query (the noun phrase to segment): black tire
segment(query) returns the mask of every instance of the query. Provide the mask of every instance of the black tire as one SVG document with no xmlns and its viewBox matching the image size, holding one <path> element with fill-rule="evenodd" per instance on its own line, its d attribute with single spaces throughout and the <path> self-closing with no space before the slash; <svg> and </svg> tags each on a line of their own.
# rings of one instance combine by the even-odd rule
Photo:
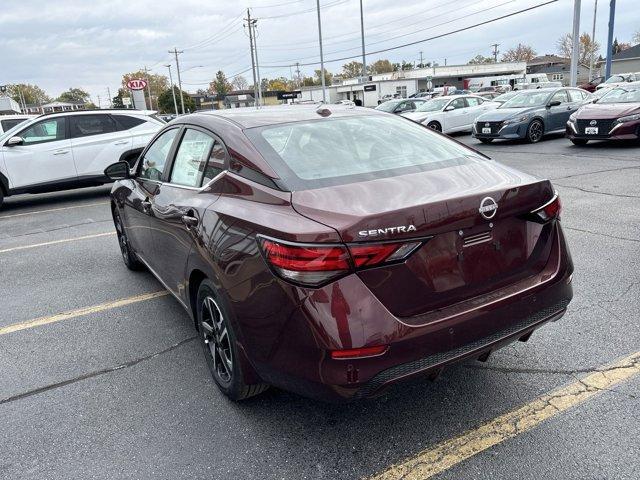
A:
<svg viewBox="0 0 640 480">
<path fill-rule="evenodd" d="M 544 134 L 544 125 L 540 119 L 534 119 L 529 125 L 527 129 L 526 135 L 526 139 L 528 143 L 537 143 L 543 138 Z"/>
<path fill-rule="evenodd" d="M 571 139 L 571 141 L 574 145 L 580 146 L 583 146 L 587 144 L 588 143 L 588 139 L 575 139 L 577 138 Z"/>
<path fill-rule="evenodd" d="M 119 245 L 124 262 L 128 269 L 135 271 L 143 269 L 143 265 L 139 260 L 135 253 L 131 247 L 118 209 L 114 206 L 113 211 L 113 218 Z"/>
<path fill-rule="evenodd" d="M 223 394 L 232 400 L 237 401 L 243 400 L 259 394 L 268 389 L 268 384 L 259 384 L 247 385 L 243 379 L 243 374 L 237 352 L 236 340 L 237 338 L 233 329 L 229 311 L 212 282 L 205 278 L 199 286 L 197 297 L 197 324 L 200 342 L 210 371 L 216 384 Z"/>
<path fill-rule="evenodd" d="M 479 138 L 477 139 L 481 141 L 480 142 L 484 144 L 488 144 L 492 143 L 494 139 L 492 138 Z"/>
<path fill-rule="evenodd" d="M 4 194 L 1 188 L 0 189 L 0 209 L 2 206 L 4 198 Z"/>
<path fill-rule="evenodd" d="M 442 127 L 440 123 L 436 121 L 432 121 L 427 124 L 427 127 L 439 132 L 442 132 Z"/>
</svg>

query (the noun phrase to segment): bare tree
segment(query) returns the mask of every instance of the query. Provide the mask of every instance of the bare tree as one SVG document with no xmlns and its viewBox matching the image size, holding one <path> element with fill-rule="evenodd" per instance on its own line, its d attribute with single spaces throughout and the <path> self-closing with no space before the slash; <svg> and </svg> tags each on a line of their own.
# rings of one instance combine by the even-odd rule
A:
<svg viewBox="0 0 640 480">
<path fill-rule="evenodd" d="M 640 30 L 639 30 L 635 32 L 633 36 L 632 41 L 635 44 L 639 44 L 640 42 Z"/>
<path fill-rule="evenodd" d="M 600 48 L 600 44 L 597 42 L 592 40 L 590 35 L 587 33 L 583 33 L 580 35 L 579 58 L 579 63 L 587 66 L 592 55 L 595 57 L 598 55 Z M 558 39 L 556 44 L 558 53 L 563 57 L 570 58 L 572 53 L 573 43 L 572 35 L 568 33 Z"/>
<path fill-rule="evenodd" d="M 248 87 L 248 82 L 245 77 L 241 75 L 237 75 L 232 79 L 231 84 L 236 90 L 246 90 Z"/>
<path fill-rule="evenodd" d="M 501 60 L 503 62 L 527 62 L 533 59 L 537 54 L 535 50 L 531 46 L 519 43 L 516 48 L 511 48 L 504 53 Z"/>
</svg>

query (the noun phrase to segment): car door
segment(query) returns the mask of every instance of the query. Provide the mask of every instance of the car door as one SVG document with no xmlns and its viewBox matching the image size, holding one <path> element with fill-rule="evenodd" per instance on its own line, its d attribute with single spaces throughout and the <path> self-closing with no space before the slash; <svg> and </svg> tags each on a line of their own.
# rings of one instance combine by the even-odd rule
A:
<svg viewBox="0 0 640 480">
<path fill-rule="evenodd" d="M 109 114 L 100 113 L 96 114 L 88 114 L 74 115 L 70 117 L 70 137 L 74 155 L 74 159 L 79 178 L 101 177 L 106 167 L 119 160 L 122 153 L 131 149 L 132 143 L 131 134 L 127 131 L 117 131 L 117 126 L 115 121 Z"/>
<path fill-rule="evenodd" d="M 177 126 L 164 131 L 154 139 L 143 153 L 135 176 L 131 182 L 131 191 L 125 202 L 124 209 L 125 223 L 129 240 L 133 245 L 133 249 L 140 258 L 152 268 L 154 263 L 153 255 L 153 237 L 151 233 L 151 226 L 150 217 L 152 213 L 150 200 L 158 191 L 161 185 L 163 174 L 181 127 Z"/>
<path fill-rule="evenodd" d="M 488 102 L 481 98 L 469 96 L 465 98 L 467 104 L 466 113 L 467 111 L 466 120 L 466 125 L 470 130 L 473 124 L 478 116 L 488 110 L 489 110 L 491 102 Z"/>
<path fill-rule="evenodd" d="M 547 128 L 544 130 L 547 132 L 555 130 L 564 129 L 570 115 L 574 111 L 568 96 L 567 90 L 558 90 L 551 98 L 548 103 L 550 105 L 556 102 L 560 102 L 560 105 L 550 106 L 547 109 Z"/>
<path fill-rule="evenodd" d="M 185 272 L 188 256 L 197 236 L 206 208 L 218 199 L 219 195 L 201 188 L 222 172 L 226 164 L 226 151 L 221 141 L 208 131 L 194 126 L 189 126 L 183 129 L 169 172 L 155 194 L 150 198 L 152 214 L 150 219 L 154 238 L 154 258 L 158 259 L 156 273 L 167 287 L 180 298 L 184 298 Z"/>
<path fill-rule="evenodd" d="M 67 117 L 62 117 L 45 118 L 31 125 L 15 134 L 22 139 L 22 143 L 9 147 L 5 143 L 3 147 L 4 159 L 9 178 L 10 187 L 15 189 L 40 185 L 67 182 L 74 182 L 78 179 L 70 141 L 67 132 Z"/>
<path fill-rule="evenodd" d="M 452 99 L 443 111 L 443 131 L 455 131 L 463 128 L 466 124 L 468 112 L 468 108 L 464 97 L 459 97 Z"/>
</svg>

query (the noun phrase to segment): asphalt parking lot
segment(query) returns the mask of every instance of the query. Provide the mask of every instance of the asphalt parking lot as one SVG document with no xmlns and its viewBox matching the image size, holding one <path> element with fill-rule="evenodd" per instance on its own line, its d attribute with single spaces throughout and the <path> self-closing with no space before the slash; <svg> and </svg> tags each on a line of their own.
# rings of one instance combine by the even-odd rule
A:
<svg viewBox="0 0 640 480">
<path fill-rule="evenodd" d="M 537 331 L 528 343 L 516 343 L 494 354 L 487 363 L 471 362 L 447 369 L 439 379 L 398 386 L 379 398 L 346 405 L 327 405 L 273 389 L 240 405 L 227 401 L 214 386 L 187 314 L 149 273 L 127 271 L 120 256 L 109 211 L 107 187 L 6 199 L 0 214 L 0 479 L 133 478 L 315 479 L 408 478 L 485 479 L 640 479 L 640 316 L 640 146 L 599 143 L 578 148 L 559 136 L 534 145 L 519 143 L 481 145 L 469 136 L 456 136 L 499 161 L 536 175 L 552 179 L 563 200 L 562 220 L 575 264 L 574 298 L 564 318 Z M 500 417 L 563 387 L 568 405 L 538 412 L 506 433 Z M 625 373 L 618 381 L 587 388 L 591 395 L 579 397 L 572 389 L 602 370 Z M 463 447 L 450 441 L 462 435 Z M 427 472 L 432 463 L 440 465 L 436 472 Z M 617 370 L 607 366 L 621 361 Z"/>
</svg>

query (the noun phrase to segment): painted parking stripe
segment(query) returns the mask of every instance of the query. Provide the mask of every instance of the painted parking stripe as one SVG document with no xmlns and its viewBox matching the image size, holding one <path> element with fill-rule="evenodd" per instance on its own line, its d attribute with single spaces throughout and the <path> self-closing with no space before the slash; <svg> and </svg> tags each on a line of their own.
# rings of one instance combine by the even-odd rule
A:
<svg viewBox="0 0 640 480">
<path fill-rule="evenodd" d="M 457 437 L 445 441 L 372 477 L 371 480 L 383 480 L 400 479 L 407 480 L 428 479 L 454 466 L 471 457 L 507 440 L 534 428 L 544 421 L 592 398 L 599 393 L 608 390 L 620 383 L 631 378 L 640 373 L 640 352 L 636 352 L 610 365 L 604 367 L 569 385 L 556 390 Z"/>
<path fill-rule="evenodd" d="M 83 236 L 57 240 L 53 241 L 34 244 L 23 245 L 4 249 L 0 249 L 0 254 L 5 253 L 22 250 L 40 247 L 83 240 L 102 237 L 115 235 L 116 231 L 112 232 L 108 232 Z"/>
<path fill-rule="evenodd" d="M 75 205 L 67 207 L 61 207 L 49 209 L 32 211 L 14 214 L 2 215 L 0 216 L 0 220 L 3 219 L 13 218 L 52 212 L 69 210 L 71 209 L 84 208 L 104 205 L 108 205 L 110 202 L 98 202 L 94 203 Z"/>
<path fill-rule="evenodd" d="M 76 318 L 137 303 L 146 301 L 165 296 L 170 293 L 166 290 L 142 294 L 134 296 L 87 307 L 85 307 L 54 315 L 35 319 L 6 326 L 0 328 L 0 336 L 23 330 L 59 322 Z"/>
</svg>

